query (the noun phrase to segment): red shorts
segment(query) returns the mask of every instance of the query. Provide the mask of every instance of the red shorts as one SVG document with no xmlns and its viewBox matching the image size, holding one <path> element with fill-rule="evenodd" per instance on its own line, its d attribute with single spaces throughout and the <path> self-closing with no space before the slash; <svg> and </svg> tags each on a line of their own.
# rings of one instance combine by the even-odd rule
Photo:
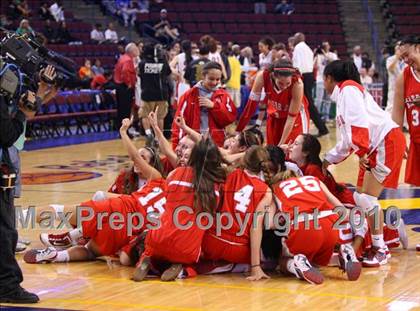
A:
<svg viewBox="0 0 420 311">
<path fill-rule="evenodd" d="M 405 136 L 399 128 L 394 128 L 386 135 L 384 140 L 379 145 L 375 151 L 368 157 L 372 173 L 377 180 L 386 188 L 397 188 L 403 158 L 405 151 Z M 357 184 L 357 186 L 362 187 L 365 171 L 365 169 L 360 169 Z"/>
<path fill-rule="evenodd" d="M 135 235 L 139 233 L 142 229 L 134 231 L 129 235 L 127 225 L 128 213 L 132 213 L 136 211 L 137 204 L 134 198 L 130 196 L 120 196 L 122 197 L 108 199 L 103 201 L 89 201 L 81 203 L 80 206 L 93 208 L 94 216 L 91 220 L 81 222 L 82 224 L 83 236 L 92 239 L 97 245 L 101 255 L 109 256 L 113 255 L 123 247 L 128 244 Z M 121 224 L 121 229 L 112 229 L 110 226 L 110 216 L 113 212 L 119 212 L 124 218 L 123 222 L 114 221 L 114 226 L 118 226 Z M 82 211 L 82 216 L 87 217 L 89 215 L 87 211 Z M 98 223 L 99 218 L 97 217 L 101 213 L 104 215 Z M 137 225 L 136 218 L 133 218 L 133 225 Z"/>
<path fill-rule="evenodd" d="M 276 118 L 272 116 L 268 116 L 267 121 L 266 129 L 267 135 L 267 144 L 272 145 L 277 145 L 280 141 L 287 118 Z M 293 142 L 296 138 L 298 136 L 303 133 L 308 133 L 309 129 L 309 114 L 308 110 L 303 107 L 299 113 L 296 117 L 292 130 L 289 135 L 285 142 L 286 143 Z"/>
<path fill-rule="evenodd" d="M 250 248 L 249 244 L 242 244 L 228 241 L 224 239 L 219 238 L 210 233 L 204 235 L 202 246 L 202 253 L 203 259 L 208 260 L 224 260 L 230 263 L 250 263 Z"/>
<path fill-rule="evenodd" d="M 300 221 L 298 230 L 294 230 L 294 225 L 291 226 L 291 229 L 287 239 L 283 242 L 286 249 L 286 254 L 291 256 L 299 254 L 305 255 L 311 263 L 318 265 L 325 266 L 328 264 L 333 253 L 335 246 L 339 240 L 339 231 L 333 228 L 334 223 L 338 220 L 338 216 L 333 214 L 329 216 L 318 219 L 319 229 L 315 229 L 313 220 L 309 222 L 309 228 L 305 228 L 305 223 Z"/>
<path fill-rule="evenodd" d="M 200 229 L 194 221 L 193 216 L 184 220 L 181 216 L 177 219 L 181 219 L 180 224 L 184 225 L 190 220 L 192 223 L 191 227 L 187 229 L 182 229 L 175 225 L 173 219 L 173 214 L 167 210 L 162 214 L 161 221 L 161 226 L 157 229 L 149 230 L 145 241 L 145 256 L 150 256 L 154 259 L 173 263 L 190 264 L 196 263 L 200 257 L 202 241 L 204 234 L 204 230 Z"/>
<path fill-rule="evenodd" d="M 405 178 L 405 182 L 412 185 L 419 186 L 420 186 L 420 143 L 415 143 L 411 140 L 410 143 L 407 161 L 406 165 Z"/>
</svg>

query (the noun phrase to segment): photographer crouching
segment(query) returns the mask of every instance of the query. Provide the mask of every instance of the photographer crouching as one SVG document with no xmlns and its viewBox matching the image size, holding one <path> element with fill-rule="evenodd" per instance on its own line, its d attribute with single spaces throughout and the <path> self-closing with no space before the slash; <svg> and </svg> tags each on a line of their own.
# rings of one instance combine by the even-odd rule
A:
<svg viewBox="0 0 420 311">
<path fill-rule="evenodd" d="M 0 248 L 1 252 L 0 261 L 0 303 L 35 303 L 39 301 L 39 297 L 35 294 L 28 292 L 19 285 L 23 280 L 22 272 L 15 258 L 15 254 L 18 235 L 16 228 L 16 218 L 14 200 L 16 193 L 16 182 L 20 166 L 12 163 L 20 163 L 18 154 L 19 146 L 23 146 L 25 128 L 27 119 L 33 117 L 42 104 L 47 102 L 55 96 L 58 88 L 56 84 L 57 76 L 55 67 L 50 64 L 41 63 L 41 56 L 37 58 L 39 50 L 32 47 L 28 38 L 12 35 L 1 41 L 2 53 L 0 63 Z M 26 62 L 16 51 L 23 51 L 22 47 L 31 52 Z M 13 45 L 22 49 L 12 49 Z"/>
</svg>

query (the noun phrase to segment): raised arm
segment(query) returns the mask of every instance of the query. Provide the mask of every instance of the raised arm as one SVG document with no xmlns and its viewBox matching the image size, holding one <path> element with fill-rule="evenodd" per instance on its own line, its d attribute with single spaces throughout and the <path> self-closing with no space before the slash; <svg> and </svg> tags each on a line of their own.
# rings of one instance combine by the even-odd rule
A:
<svg viewBox="0 0 420 311">
<path fill-rule="evenodd" d="M 122 121 L 122 125 L 120 129 L 120 133 L 123 144 L 137 169 L 142 172 L 145 177 L 150 180 L 162 177 L 161 173 L 144 160 L 140 155 L 136 147 L 132 142 L 127 133 L 128 128 L 130 127 L 132 122 L 130 119 L 127 118 Z"/>
<path fill-rule="evenodd" d="M 157 117 L 158 107 L 157 107 L 155 111 L 156 112 L 150 112 L 148 118 L 148 119 L 157 139 L 159 144 L 159 148 L 164 155 L 166 156 L 173 167 L 176 167 L 178 162 L 178 158 L 172 147 L 170 143 L 165 137 L 158 125 Z"/>
</svg>

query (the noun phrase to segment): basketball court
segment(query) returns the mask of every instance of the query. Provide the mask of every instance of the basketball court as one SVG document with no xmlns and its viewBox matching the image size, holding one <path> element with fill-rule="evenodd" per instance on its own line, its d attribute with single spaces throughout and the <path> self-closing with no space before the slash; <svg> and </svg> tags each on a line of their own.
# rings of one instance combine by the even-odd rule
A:
<svg viewBox="0 0 420 311">
<path fill-rule="evenodd" d="M 42 301 L 28 309 L 39 310 L 45 309 L 80 310 L 240 310 L 246 309 L 259 310 L 299 309 L 368 310 L 388 309 L 393 310 L 420 309 L 420 253 L 415 250 L 416 243 L 420 243 L 420 190 L 402 184 L 397 191 L 385 191 L 381 197 L 382 207 L 396 206 L 400 208 L 407 227 L 409 250 L 393 249 L 390 264 L 379 268 L 364 268 L 358 282 L 347 281 L 341 271 L 335 267 L 321 268 L 326 280 L 322 285 L 315 286 L 296 279 L 271 274 L 271 279 L 254 282 L 247 281 L 243 274 L 230 274 L 203 276 L 171 282 L 161 282 L 157 278 L 138 283 L 129 280 L 134 268 L 123 267 L 108 258 L 92 262 L 34 265 L 24 263 L 22 254 L 16 255 L 24 274 L 23 287 L 39 295 Z M 25 208 L 30 206 L 41 207 L 52 203 L 75 204 L 88 200 L 98 190 L 107 190 L 122 167 L 130 163 L 120 140 L 101 142 L 38 150 L 22 153 L 22 169 L 24 177 L 23 195 L 15 204 Z M 357 158 L 351 157 L 340 165 L 331 167 L 331 171 L 338 181 L 355 184 L 357 175 Z M 40 229 L 20 230 L 21 236 L 32 241 L 31 247 L 42 247 L 39 238 Z M 332 133 L 320 139 L 324 150 L 331 148 L 336 142 L 334 128 Z M 144 140 L 140 140 L 135 143 L 140 147 Z"/>
</svg>

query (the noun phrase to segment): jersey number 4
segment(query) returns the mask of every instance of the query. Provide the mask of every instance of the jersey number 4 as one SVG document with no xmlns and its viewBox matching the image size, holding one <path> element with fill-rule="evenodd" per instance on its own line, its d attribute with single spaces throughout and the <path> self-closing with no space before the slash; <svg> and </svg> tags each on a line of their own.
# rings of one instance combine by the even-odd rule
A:
<svg viewBox="0 0 420 311">
<path fill-rule="evenodd" d="M 253 190 L 253 186 L 249 185 L 246 185 L 236 192 L 235 191 L 234 197 L 234 201 L 238 203 L 235 206 L 235 210 L 245 213 L 250 203 L 250 198 L 252 194 Z"/>
<path fill-rule="evenodd" d="M 294 179 L 283 181 L 285 182 L 280 183 L 279 187 L 280 187 L 287 198 L 289 198 L 296 194 L 303 193 L 303 189 L 304 189 L 311 192 L 317 192 L 321 191 L 321 189 L 319 183 L 313 177 L 309 176 L 305 176 L 298 179 Z"/>
</svg>

